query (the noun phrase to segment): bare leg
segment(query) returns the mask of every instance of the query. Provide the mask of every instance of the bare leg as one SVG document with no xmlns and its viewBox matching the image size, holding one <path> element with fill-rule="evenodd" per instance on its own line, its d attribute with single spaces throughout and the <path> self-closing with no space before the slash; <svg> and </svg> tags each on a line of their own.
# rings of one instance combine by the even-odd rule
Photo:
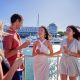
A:
<svg viewBox="0 0 80 80">
<path fill-rule="evenodd" d="M 77 78 L 75 77 L 69 77 L 70 80 L 77 80 Z"/>
<path fill-rule="evenodd" d="M 63 74 L 60 75 L 61 80 L 67 80 L 67 75 Z"/>
</svg>

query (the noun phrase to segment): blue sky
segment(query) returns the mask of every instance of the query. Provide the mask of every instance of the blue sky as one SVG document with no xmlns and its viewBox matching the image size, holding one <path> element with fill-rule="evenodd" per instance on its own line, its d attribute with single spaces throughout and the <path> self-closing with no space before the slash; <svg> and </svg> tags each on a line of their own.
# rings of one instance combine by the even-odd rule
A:
<svg viewBox="0 0 80 80">
<path fill-rule="evenodd" d="M 6 25 L 10 25 L 10 16 L 15 13 L 18 13 L 22 15 L 24 19 L 24 24 L 22 25 L 27 26 L 37 26 L 37 18 L 39 12 L 40 23 L 39 21 L 39 26 L 42 25 L 48 26 L 49 24 L 53 22 L 58 26 L 58 30 L 60 30 L 64 31 L 66 27 L 66 26 L 71 24 L 80 26 L 80 0 L 0 0 L 0 20 L 2 20 Z"/>
</svg>

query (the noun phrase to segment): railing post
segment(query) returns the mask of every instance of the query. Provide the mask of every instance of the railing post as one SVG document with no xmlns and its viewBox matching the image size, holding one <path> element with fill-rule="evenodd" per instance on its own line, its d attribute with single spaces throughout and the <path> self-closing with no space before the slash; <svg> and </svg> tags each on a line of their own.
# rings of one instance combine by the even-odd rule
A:
<svg viewBox="0 0 80 80">
<path fill-rule="evenodd" d="M 26 58 L 31 57 L 33 56 L 31 56 L 25 55 L 24 60 L 24 67 L 25 65 L 24 74 L 24 80 L 27 80 L 26 77 L 27 79 L 26 68 L 27 70 L 26 65 Z M 59 60 L 60 56 L 57 56 L 57 80 L 59 80 L 58 78 L 59 76 L 59 72 L 58 74 L 59 68 Z"/>
<path fill-rule="evenodd" d="M 58 67 L 59 69 L 59 56 L 57 56 L 57 80 L 58 80 L 59 75 L 58 71 L 59 71 Z"/>
<path fill-rule="evenodd" d="M 24 67 L 25 65 L 24 74 L 24 80 L 27 80 L 27 75 L 26 70 L 27 72 L 26 63 L 26 59 L 30 57 L 34 57 L 30 55 L 24 55 Z"/>
<path fill-rule="evenodd" d="M 24 67 L 25 65 L 24 74 L 24 80 L 26 80 L 26 56 L 24 56 Z"/>
</svg>

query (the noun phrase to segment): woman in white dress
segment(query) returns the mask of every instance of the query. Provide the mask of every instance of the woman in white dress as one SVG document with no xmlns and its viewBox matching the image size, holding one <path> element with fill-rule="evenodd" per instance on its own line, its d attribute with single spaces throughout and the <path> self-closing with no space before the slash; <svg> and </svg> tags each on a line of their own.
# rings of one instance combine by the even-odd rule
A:
<svg viewBox="0 0 80 80">
<path fill-rule="evenodd" d="M 80 35 L 79 31 L 74 27 L 76 26 L 70 25 L 72 26 L 68 26 L 66 30 L 66 34 L 67 38 L 62 41 L 61 46 L 61 50 L 60 51 L 62 52 L 62 56 L 60 60 L 59 71 L 61 79 L 62 80 L 68 80 L 68 76 L 69 78 L 69 80 L 77 80 L 77 76 L 79 75 L 78 65 L 77 64 L 77 60 L 80 56 L 80 42 L 78 41 L 79 37 L 79 33 Z"/>
<path fill-rule="evenodd" d="M 49 57 L 53 56 L 53 52 L 52 45 L 49 40 L 48 35 L 49 37 L 49 34 L 47 30 L 44 26 L 41 26 L 39 29 L 38 33 L 39 37 L 39 39 L 34 43 L 33 48 L 33 56 L 35 56 L 34 59 L 34 80 L 48 80 L 49 76 L 49 70 L 48 57 Z"/>
</svg>

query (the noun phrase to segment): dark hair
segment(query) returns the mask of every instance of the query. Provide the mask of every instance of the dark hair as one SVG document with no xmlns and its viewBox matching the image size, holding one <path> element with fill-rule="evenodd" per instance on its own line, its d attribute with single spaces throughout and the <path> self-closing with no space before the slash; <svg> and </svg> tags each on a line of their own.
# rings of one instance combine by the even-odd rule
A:
<svg viewBox="0 0 80 80">
<path fill-rule="evenodd" d="M 70 25 L 66 28 L 71 28 L 73 32 L 74 32 L 73 37 L 74 38 L 78 40 L 79 40 L 80 34 L 79 30 L 75 27 L 77 26 L 71 25 Z"/>
<path fill-rule="evenodd" d="M 13 23 L 17 20 L 19 20 L 20 23 L 23 19 L 21 15 L 17 14 L 13 14 L 11 17 L 11 23 Z"/>
<path fill-rule="evenodd" d="M 42 28 L 45 30 L 45 39 L 48 40 L 49 40 L 49 33 L 46 27 L 44 26 L 39 27 Z"/>
</svg>

